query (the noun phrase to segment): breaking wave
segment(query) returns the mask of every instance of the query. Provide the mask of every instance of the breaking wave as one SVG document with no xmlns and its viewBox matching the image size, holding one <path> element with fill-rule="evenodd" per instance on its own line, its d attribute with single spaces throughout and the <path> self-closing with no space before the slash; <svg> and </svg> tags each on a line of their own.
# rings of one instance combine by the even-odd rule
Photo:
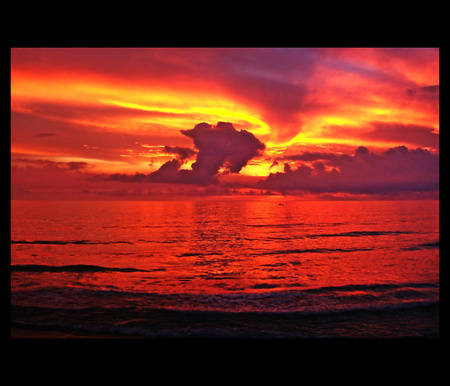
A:
<svg viewBox="0 0 450 386">
<path fill-rule="evenodd" d="M 414 336 L 435 336 L 439 333 L 437 324 L 430 324 L 430 315 L 439 315 L 439 283 L 406 283 L 402 284 L 383 284 L 331 286 L 303 290 L 254 293 L 212 294 L 195 294 L 181 293 L 165 294 L 59 287 L 53 287 L 16 291 L 11 298 L 11 321 L 13 326 L 33 328 L 45 328 L 101 334 L 128 336 L 170 337 L 283 337 L 404 336 L 406 330 Z"/>
<path fill-rule="evenodd" d="M 331 286 L 293 290 L 288 290 L 269 292 L 246 292 L 209 294 L 195 293 L 168 293 L 140 292 L 105 289 L 93 289 L 73 287 L 44 287 L 36 289 L 21 289 L 12 293 L 11 300 L 13 304 L 22 305 L 29 304 L 45 306 L 51 305 L 64 308 L 78 307 L 89 307 L 99 299 L 101 304 L 108 299 L 108 304 L 122 307 L 138 303 L 140 307 L 149 308 L 160 308 L 178 310 L 214 311 L 227 312 L 291 312 L 326 313 L 346 310 L 350 308 L 385 307 L 396 307 L 400 303 L 404 304 L 406 299 L 410 302 L 439 301 L 439 283 L 406 283 L 404 284 L 380 284 Z M 45 300 L 40 304 L 40 298 Z M 131 272 L 124 268 L 124 272 Z M 262 289 L 267 287 L 257 287 Z"/>
</svg>

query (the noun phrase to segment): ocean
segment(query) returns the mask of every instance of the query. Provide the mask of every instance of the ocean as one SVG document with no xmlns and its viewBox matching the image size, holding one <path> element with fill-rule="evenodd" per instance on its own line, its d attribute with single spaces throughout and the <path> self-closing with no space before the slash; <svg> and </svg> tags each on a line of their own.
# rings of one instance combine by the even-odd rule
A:
<svg viewBox="0 0 450 386">
<path fill-rule="evenodd" d="M 11 326 L 113 336 L 170 338 L 357 338 L 439 337 L 439 201 L 303 201 L 277 197 L 238 199 L 217 197 L 203 200 L 162 201 L 11 201 Z"/>
</svg>

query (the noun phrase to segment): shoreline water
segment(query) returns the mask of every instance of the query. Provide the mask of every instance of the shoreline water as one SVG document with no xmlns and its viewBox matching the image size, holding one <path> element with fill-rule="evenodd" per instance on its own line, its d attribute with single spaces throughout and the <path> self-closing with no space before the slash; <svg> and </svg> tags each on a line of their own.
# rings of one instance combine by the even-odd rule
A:
<svg viewBox="0 0 450 386">
<path fill-rule="evenodd" d="M 439 303 L 413 309 L 379 310 L 371 310 L 320 315 L 304 315 L 293 313 L 288 314 L 252 313 L 228 313 L 206 312 L 199 313 L 166 311 L 154 312 L 142 316 L 147 320 L 137 321 L 128 327 L 120 328 L 85 329 L 55 328 L 48 326 L 11 326 L 11 338 L 150 338 L 436 338 L 440 337 L 439 326 Z M 119 322 L 110 321 L 113 326 Z"/>
<path fill-rule="evenodd" d="M 11 327 L 11 333 L 10 338 L 13 339 L 80 339 L 94 339 L 117 338 L 149 338 L 144 336 L 140 337 L 134 336 L 130 337 L 110 335 L 92 334 L 83 333 L 79 332 L 70 332 L 58 330 L 50 330 L 16 327 Z"/>
</svg>

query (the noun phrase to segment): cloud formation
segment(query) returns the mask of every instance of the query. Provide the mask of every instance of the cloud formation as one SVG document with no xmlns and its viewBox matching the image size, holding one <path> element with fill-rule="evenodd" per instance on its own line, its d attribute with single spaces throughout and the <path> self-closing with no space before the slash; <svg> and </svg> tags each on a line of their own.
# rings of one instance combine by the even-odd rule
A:
<svg viewBox="0 0 450 386">
<path fill-rule="evenodd" d="M 185 190 L 219 189 L 229 182 L 232 189 L 251 190 L 256 180 L 263 179 L 262 185 L 286 186 L 288 190 L 335 191 L 340 186 L 348 191 L 401 189 L 409 182 L 411 187 L 423 188 L 428 177 L 435 178 L 437 171 L 422 176 L 416 148 L 428 149 L 433 157 L 423 156 L 426 162 L 436 159 L 439 152 L 439 48 L 11 48 L 11 159 L 29 159 L 12 163 L 14 177 L 12 189 L 41 189 L 43 180 L 55 192 L 63 182 L 75 190 L 106 191 L 114 186 L 121 192 L 139 189 L 165 190 L 164 182 L 190 184 L 170 187 Z M 405 144 L 409 149 L 399 155 L 379 154 L 386 149 Z M 265 158 L 254 156 L 263 150 L 263 142 L 267 145 Z M 227 130 L 225 122 L 233 122 L 234 127 Z M 104 188 L 91 187 L 94 180 Z M 216 126 L 196 123 L 219 122 Z M 352 153 L 359 145 L 367 146 L 356 151 Z M 268 172 L 276 173 L 267 179 Z"/>
<path fill-rule="evenodd" d="M 79 161 L 59 162 L 54 161 L 45 159 L 37 159 L 21 158 L 17 158 L 13 160 L 15 164 L 16 163 L 45 168 L 47 170 L 54 168 L 72 170 L 78 170 L 83 169 L 88 167 L 88 163 L 83 161 Z"/>
<path fill-rule="evenodd" d="M 282 160 L 303 161 L 312 161 L 323 160 L 334 161 L 351 160 L 350 156 L 346 154 L 338 154 L 322 152 L 312 152 L 306 151 L 301 154 L 288 155 L 281 157 L 276 158 L 276 161 Z"/>
<path fill-rule="evenodd" d="M 310 166 L 302 164 L 296 169 L 292 168 L 290 164 L 285 164 L 283 173 L 272 173 L 264 180 L 259 182 L 258 187 L 286 192 L 297 190 L 315 193 L 329 193 L 344 192 L 358 194 L 385 193 L 412 191 L 419 192 L 439 190 L 439 156 L 431 153 L 425 149 L 419 148 L 411 150 L 404 146 L 393 147 L 380 155 L 372 153 L 365 147 L 361 146 L 355 152 L 353 156 L 341 156 L 334 154 L 305 153 L 297 156 L 290 156 L 289 159 L 309 161 L 325 160 L 329 168 L 325 167 L 324 162 L 317 162 Z"/>
<path fill-rule="evenodd" d="M 190 158 L 194 156 L 197 152 L 192 149 L 187 147 L 173 146 L 167 146 L 167 145 L 164 147 L 167 153 L 174 154 L 178 157 L 179 160 L 185 160 Z"/>
<path fill-rule="evenodd" d="M 418 144 L 419 146 L 437 149 L 439 148 L 439 134 L 435 133 L 432 127 L 418 125 L 397 123 L 375 122 L 371 124 L 374 128 L 371 132 L 363 133 L 358 136 L 362 139 L 375 140 L 393 142 Z"/>
<path fill-rule="evenodd" d="M 257 156 L 265 149 L 265 145 L 251 133 L 245 130 L 236 130 L 231 122 L 218 122 L 216 126 L 204 122 L 196 125 L 193 129 L 187 130 L 180 130 L 182 134 L 193 139 L 195 146 L 198 150 L 196 161 L 192 165 L 192 170 L 180 170 L 184 160 L 196 154 L 192 149 L 166 146 L 166 150 L 175 153 L 178 157 L 163 164 L 160 169 L 152 173 L 148 177 L 149 181 L 154 182 L 186 183 L 203 184 L 214 182 L 219 172 L 225 173 L 239 173 L 242 169 L 253 158 Z"/>
</svg>

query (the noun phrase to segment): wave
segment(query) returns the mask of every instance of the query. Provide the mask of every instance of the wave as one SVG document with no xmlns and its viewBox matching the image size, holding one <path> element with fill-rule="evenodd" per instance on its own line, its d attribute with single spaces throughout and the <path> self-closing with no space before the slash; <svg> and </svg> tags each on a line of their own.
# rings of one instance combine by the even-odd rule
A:
<svg viewBox="0 0 450 386">
<path fill-rule="evenodd" d="M 308 238 L 331 237 L 352 237 L 375 236 L 393 235 L 398 234 L 410 234 L 415 233 L 417 232 L 405 231 L 352 231 L 348 232 L 339 233 L 325 234 L 317 234 L 307 235 L 303 237 Z"/>
<path fill-rule="evenodd" d="M 245 224 L 246 227 L 267 228 L 265 227 L 272 228 L 288 228 L 293 227 L 304 226 L 308 227 L 312 224 L 309 223 L 302 222 L 298 223 L 280 223 L 258 224 Z M 346 224 L 342 222 L 334 222 L 332 223 L 327 223 L 315 224 L 315 226 L 320 227 L 340 226 Z"/>
<path fill-rule="evenodd" d="M 278 312 L 237 312 L 201 310 L 181 310 L 149 307 L 143 308 L 141 304 L 135 305 L 131 303 L 117 307 L 92 307 L 80 309 L 70 309 L 64 308 L 11 306 L 11 326 L 51 329 L 123 336 L 160 337 L 398 337 L 413 336 L 434 337 L 439 336 L 439 301 L 414 301 L 406 304 L 402 303 L 386 306 L 349 307 L 341 310 L 323 309 L 319 312 L 310 311 Z"/>
<path fill-rule="evenodd" d="M 272 288 L 265 285 L 253 285 L 248 288 L 252 292 L 215 293 L 211 294 L 201 293 L 169 293 L 137 292 L 114 289 L 110 289 L 70 287 L 46 287 L 12 290 L 10 303 L 18 305 L 35 305 L 69 308 L 91 307 L 95 305 L 107 305 L 117 307 L 122 307 L 138 304 L 142 309 L 162 308 L 183 311 L 258 312 L 279 312 L 323 313 L 375 307 L 395 307 L 409 303 L 439 300 L 439 283 L 420 283 L 386 284 L 354 284 L 290 290 L 270 291 L 258 291 Z M 130 272 L 125 267 L 119 271 Z"/>
<path fill-rule="evenodd" d="M 290 236 L 287 237 L 283 236 L 268 236 L 267 239 L 272 240 L 291 240 L 292 238 L 299 239 L 311 239 L 333 237 L 354 237 L 379 236 L 416 233 L 418 232 L 404 231 L 349 231 L 351 232 L 315 234 L 308 234 L 294 237 Z M 135 242 L 121 240 L 109 241 L 87 240 L 11 240 L 11 244 L 24 244 L 47 245 L 97 245 L 120 244 L 135 244 Z M 304 225 L 301 223 L 296 224 L 247 224 L 248 227 L 262 227 L 283 228 L 287 228 L 291 226 L 295 226 Z M 139 243 L 172 243 L 176 240 L 145 240 L 140 239 L 140 240 L 135 241 Z M 422 244 L 412 248 L 439 248 L 439 241 L 435 242 Z M 242 239 L 246 241 L 254 241 L 257 239 L 247 238 Z M 177 240 L 175 242 L 185 242 L 185 240 Z"/>
<path fill-rule="evenodd" d="M 440 245 L 439 240 L 435 240 L 437 241 L 434 241 L 426 243 L 421 243 L 414 246 L 401 248 L 403 249 L 402 250 L 408 251 L 412 251 L 424 249 L 439 249 L 440 247 Z"/>
<path fill-rule="evenodd" d="M 351 231 L 349 232 L 333 233 L 311 234 L 306 234 L 306 235 L 291 237 L 293 236 L 284 236 L 280 237 L 268 236 L 267 239 L 270 240 L 281 240 L 285 241 L 295 239 L 312 239 L 323 238 L 346 237 L 352 237 L 359 238 L 359 237 L 376 236 L 397 235 L 404 234 L 412 234 L 418 232 L 404 231 Z"/>
<path fill-rule="evenodd" d="M 76 265 L 54 266 L 35 264 L 25 264 L 23 265 L 11 265 L 11 272 L 74 272 L 78 273 L 89 272 L 150 272 L 149 270 L 133 268 L 117 268 L 105 267 L 94 265 L 82 265 L 84 264 Z M 158 270 L 164 270 L 163 268 Z"/>
<path fill-rule="evenodd" d="M 266 255 L 289 254 L 293 254 L 314 253 L 321 253 L 340 252 L 347 253 L 351 252 L 368 251 L 373 251 L 375 248 L 352 248 L 348 249 L 336 248 L 315 248 L 311 249 L 298 249 L 276 250 L 274 251 L 255 253 L 251 255 Z"/>
<path fill-rule="evenodd" d="M 235 315 L 276 316 L 287 316 L 291 315 L 302 316 L 323 316 L 350 313 L 365 312 L 386 312 L 400 310 L 423 309 L 425 308 L 439 306 L 439 299 L 420 300 L 387 304 L 382 303 L 378 304 L 356 305 L 338 308 L 329 307 L 300 310 L 296 309 L 292 310 L 283 310 L 279 311 L 271 310 L 249 310 L 245 309 L 242 311 L 223 309 L 199 309 L 175 308 L 160 306 L 144 306 L 142 301 L 134 303 L 128 299 L 127 304 L 121 303 L 113 307 L 109 301 L 106 307 L 96 305 L 92 306 L 64 307 L 51 307 L 43 305 L 36 306 L 28 305 L 26 306 L 12 303 L 11 306 L 21 309 L 28 308 L 37 312 L 45 309 L 75 311 L 78 313 L 82 310 L 87 314 L 93 311 L 100 313 L 102 309 L 105 312 L 111 310 L 126 314 L 135 311 L 142 316 L 149 312 L 178 313 L 184 315 L 204 315 L 211 314 L 228 316 Z"/>
<path fill-rule="evenodd" d="M 414 288 L 421 289 L 421 288 L 438 289 L 439 287 L 439 283 L 376 283 L 372 284 L 353 284 L 338 286 L 327 286 L 315 288 L 307 289 L 303 291 L 309 292 L 324 293 L 332 291 L 335 292 L 349 292 L 356 291 L 354 292 L 365 291 L 380 291 L 396 289 Z"/>
<path fill-rule="evenodd" d="M 292 227 L 308 225 L 305 223 L 270 223 L 268 224 L 245 224 L 246 227 L 267 228 L 265 227 L 272 228 L 288 228 Z"/>
<path fill-rule="evenodd" d="M 32 241 L 22 240 L 11 240 L 11 244 L 35 244 L 52 245 L 56 245 L 79 244 L 85 244 L 89 245 L 98 244 L 133 244 L 133 242 L 125 241 L 110 241 L 106 242 L 86 240 L 36 240 Z"/>
<path fill-rule="evenodd" d="M 220 252 L 187 252 L 189 253 L 184 253 L 176 255 L 179 257 L 187 257 L 204 256 L 213 256 L 215 255 L 220 256 L 224 254 Z"/>
</svg>

